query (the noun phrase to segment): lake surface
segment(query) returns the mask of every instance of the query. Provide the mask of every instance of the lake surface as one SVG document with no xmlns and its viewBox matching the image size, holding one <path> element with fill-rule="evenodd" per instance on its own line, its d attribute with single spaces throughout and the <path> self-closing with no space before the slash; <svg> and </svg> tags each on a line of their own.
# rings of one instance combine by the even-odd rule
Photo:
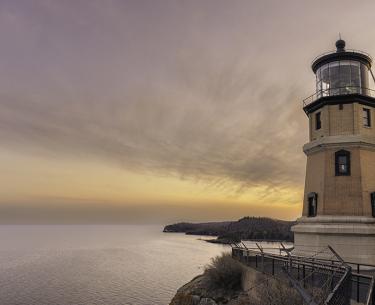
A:
<svg viewBox="0 0 375 305">
<path fill-rule="evenodd" d="M 178 288 L 203 271 L 210 258 L 230 249 L 229 247 L 205 242 L 198 237 L 174 233 L 161 233 L 162 227 L 156 226 L 0 226 L 0 304 L 5 305 L 147 305 L 168 304 Z"/>
</svg>

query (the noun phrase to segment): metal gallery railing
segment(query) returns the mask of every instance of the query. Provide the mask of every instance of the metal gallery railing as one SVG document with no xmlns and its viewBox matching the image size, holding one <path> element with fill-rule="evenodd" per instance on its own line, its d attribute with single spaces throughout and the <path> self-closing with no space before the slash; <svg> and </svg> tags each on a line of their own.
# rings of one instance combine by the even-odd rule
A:
<svg viewBox="0 0 375 305">
<path fill-rule="evenodd" d="M 316 91 L 316 92 L 303 100 L 303 107 L 305 107 L 310 104 L 319 99 L 325 97 L 343 95 L 360 95 L 374 97 L 375 99 L 375 90 L 368 88 L 357 86 L 343 86 L 345 87 L 340 87 L 324 89 Z"/>
</svg>

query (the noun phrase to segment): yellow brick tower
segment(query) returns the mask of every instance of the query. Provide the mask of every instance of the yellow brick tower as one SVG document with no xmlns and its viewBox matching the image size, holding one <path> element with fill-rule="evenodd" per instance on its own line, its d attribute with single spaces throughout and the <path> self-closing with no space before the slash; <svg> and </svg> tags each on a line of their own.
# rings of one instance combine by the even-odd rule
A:
<svg viewBox="0 0 375 305">
<path fill-rule="evenodd" d="M 292 229 L 295 235 L 295 252 L 311 252 L 330 245 L 347 261 L 359 263 L 375 264 L 375 128 L 373 119 L 375 108 L 375 92 L 369 89 L 369 79 L 372 75 L 371 70 L 372 58 L 367 54 L 359 51 L 345 50 L 345 42 L 341 39 L 336 42 L 337 50 L 320 56 L 313 61 L 312 69 L 316 76 L 316 93 L 304 100 L 304 110 L 309 120 L 309 142 L 304 145 L 303 149 L 307 157 L 306 175 L 302 217 L 298 219 L 298 223 Z"/>
</svg>

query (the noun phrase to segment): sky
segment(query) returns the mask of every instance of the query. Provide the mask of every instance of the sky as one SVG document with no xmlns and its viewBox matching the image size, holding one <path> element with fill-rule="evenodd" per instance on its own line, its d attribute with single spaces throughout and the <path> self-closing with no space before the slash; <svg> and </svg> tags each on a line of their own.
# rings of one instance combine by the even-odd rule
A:
<svg viewBox="0 0 375 305">
<path fill-rule="evenodd" d="M 333 49 L 340 32 L 348 48 L 364 50 L 375 56 L 374 1 L 345 1 L 211 0 L 132 0 L 84 0 L 69 1 L 47 0 L 0 0 L 0 223 L 58 222 L 161 223 L 180 221 L 209 221 L 238 219 L 244 216 L 263 216 L 292 220 L 301 215 L 306 159 L 301 148 L 308 140 L 307 118 L 302 109 L 302 99 L 314 93 L 315 79 L 310 67 L 312 59 L 319 54 Z"/>
</svg>

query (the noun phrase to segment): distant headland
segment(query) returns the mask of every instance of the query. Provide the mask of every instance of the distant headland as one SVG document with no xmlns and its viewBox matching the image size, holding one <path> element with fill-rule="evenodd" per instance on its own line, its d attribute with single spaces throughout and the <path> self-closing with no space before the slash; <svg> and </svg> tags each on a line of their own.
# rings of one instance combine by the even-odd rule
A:
<svg viewBox="0 0 375 305">
<path fill-rule="evenodd" d="M 293 241 L 293 234 L 291 231 L 291 227 L 296 223 L 293 221 L 286 221 L 262 217 L 245 217 L 235 221 L 216 222 L 198 223 L 193 223 L 183 222 L 165 226 L 163 232 L 170 233 L 183 233 L 191 235 L 199 235 L 216 236 L 216 239 L 208 239 L 207 242 L 227 244 L 233 242 L 238 242 L 245 239 L 248 240 L 285 241 Z"/>
</svg>

